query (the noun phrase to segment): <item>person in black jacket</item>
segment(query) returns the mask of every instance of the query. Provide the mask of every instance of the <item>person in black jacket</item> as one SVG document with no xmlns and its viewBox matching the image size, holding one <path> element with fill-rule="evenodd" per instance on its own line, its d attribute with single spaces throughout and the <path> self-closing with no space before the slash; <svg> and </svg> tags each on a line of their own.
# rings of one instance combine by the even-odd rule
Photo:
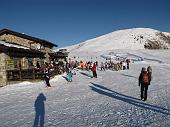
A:
<svg viewBox="0 0 170 127">
<path fill-rule="evenodd" d="M 129 68 L 130 59 L 126 59 L 127 67 L 128 70 Z"/>
<path fill-rule="evenodd" d="M 48 67 L 45 67 L 44 72 L 44 77 L 47 87 L 51 87 L 50 82 L 49 84 L 50 78 L 49 71 Z"/>
<path fill-rule="evenodd" d="M 151 76 L 150 78 L 147 72 L 146 68 L 143 67 L 140 74 L 139 79 L 139 85 L 141 88 L 141 100 L 146 101 L 147 99 L 147 92 L 149 84 L 149 83 Z"/>
<path fill-rule="evenodd" d="M 152 69 L 150 64 L 147 68 L 147 70 L 149 78 L 149 86 L 152 79 Z"/>
</svg>

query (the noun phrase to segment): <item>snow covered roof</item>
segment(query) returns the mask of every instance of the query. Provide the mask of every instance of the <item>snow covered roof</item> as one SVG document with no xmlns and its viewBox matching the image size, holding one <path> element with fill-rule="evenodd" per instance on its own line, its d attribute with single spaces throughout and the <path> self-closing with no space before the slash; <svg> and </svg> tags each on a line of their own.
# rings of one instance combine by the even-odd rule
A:
<svg viewBox="0 0 170 127">
<path fill-rule="evenodd" d="M 4 45 L 8 47 L 12 47 L 25 49 L 29 49 L 29 48 L 22 46 L 14 44 L 9 43 L 2 41 L 0 41 L 0 44 Z"/>
<path fill-rule="evenodd" d="M 6 34 L 10 34 L 23 38 L 31 40 L 38 42 L 42 44 L 46 44 L 51 46 L 55 46 L 58 47 L 58 45 L 54 44 L 53 43 L 46 40 L 45 40 L 38 38 L 34 37 L 21 33 L 7 29 L 4 29 L 0 30 L 0 35 Z"/>
<path fill-rule="evenodd" d="M 7 52 L 8 55 L 18 57 L 26 57 L 24 56 L 31 57 L 43 57 L 45 53 L 38 51 L 39 50 L 30 49 L 26 47 L 18 45 L 7 43 L 3 41 L 0 41 L 0 52 Z"/>
</svg>

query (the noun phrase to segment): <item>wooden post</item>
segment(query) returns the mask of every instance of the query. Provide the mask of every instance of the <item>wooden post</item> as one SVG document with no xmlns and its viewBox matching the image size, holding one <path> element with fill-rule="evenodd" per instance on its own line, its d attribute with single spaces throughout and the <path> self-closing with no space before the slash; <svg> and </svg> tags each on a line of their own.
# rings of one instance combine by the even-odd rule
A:
<svg viewBox="0 0 170 127">
<path fill-rule="evenodd" d="M 21 82 L 22 80 L 22 76 L 21 69 L 19 69 L 19 76 Z"/>
<path fill-rule="evenodd" d="M 35 80 L 35 68 L 33 68 L 33 80 Z"/>
</svg>

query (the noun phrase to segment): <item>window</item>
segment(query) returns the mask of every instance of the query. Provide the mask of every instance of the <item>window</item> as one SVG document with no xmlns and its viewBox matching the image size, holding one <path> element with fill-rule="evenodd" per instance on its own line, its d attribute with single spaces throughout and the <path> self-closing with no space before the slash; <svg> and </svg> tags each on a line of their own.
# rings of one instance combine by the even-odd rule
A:
<svg viewBox="0 0 170 127">
<path fill-rule="evenodd" d="M 28 58 L 28 65 L 29 67 L 33 67 L 33 58 Z"/>
</svg>

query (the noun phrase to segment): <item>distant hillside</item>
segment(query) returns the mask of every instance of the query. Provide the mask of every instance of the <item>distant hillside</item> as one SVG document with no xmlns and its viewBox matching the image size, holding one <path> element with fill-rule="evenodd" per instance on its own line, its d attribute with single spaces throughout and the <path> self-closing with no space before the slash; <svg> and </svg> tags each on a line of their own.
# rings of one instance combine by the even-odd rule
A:
<svg viewBox="0 0 170 127">
<path fill-rule="evenodd" d="M 162 32 L 160 32 L 160 31 L 148 28 L 135 28 L 131 29 L 119 30 L 105 35 L 92 39 L 86 41 L 72 46 L 66 47 L 70 52 L 76 52 L 80 51 L 89 52 L 94 52 L 111 50 L 118 49 L 135 49 L 133 50 L 141 49 L 145 49 L 143 48 L 150 49 L 169 49 L 170 47 L 170 33 Z"/>
</svg>

